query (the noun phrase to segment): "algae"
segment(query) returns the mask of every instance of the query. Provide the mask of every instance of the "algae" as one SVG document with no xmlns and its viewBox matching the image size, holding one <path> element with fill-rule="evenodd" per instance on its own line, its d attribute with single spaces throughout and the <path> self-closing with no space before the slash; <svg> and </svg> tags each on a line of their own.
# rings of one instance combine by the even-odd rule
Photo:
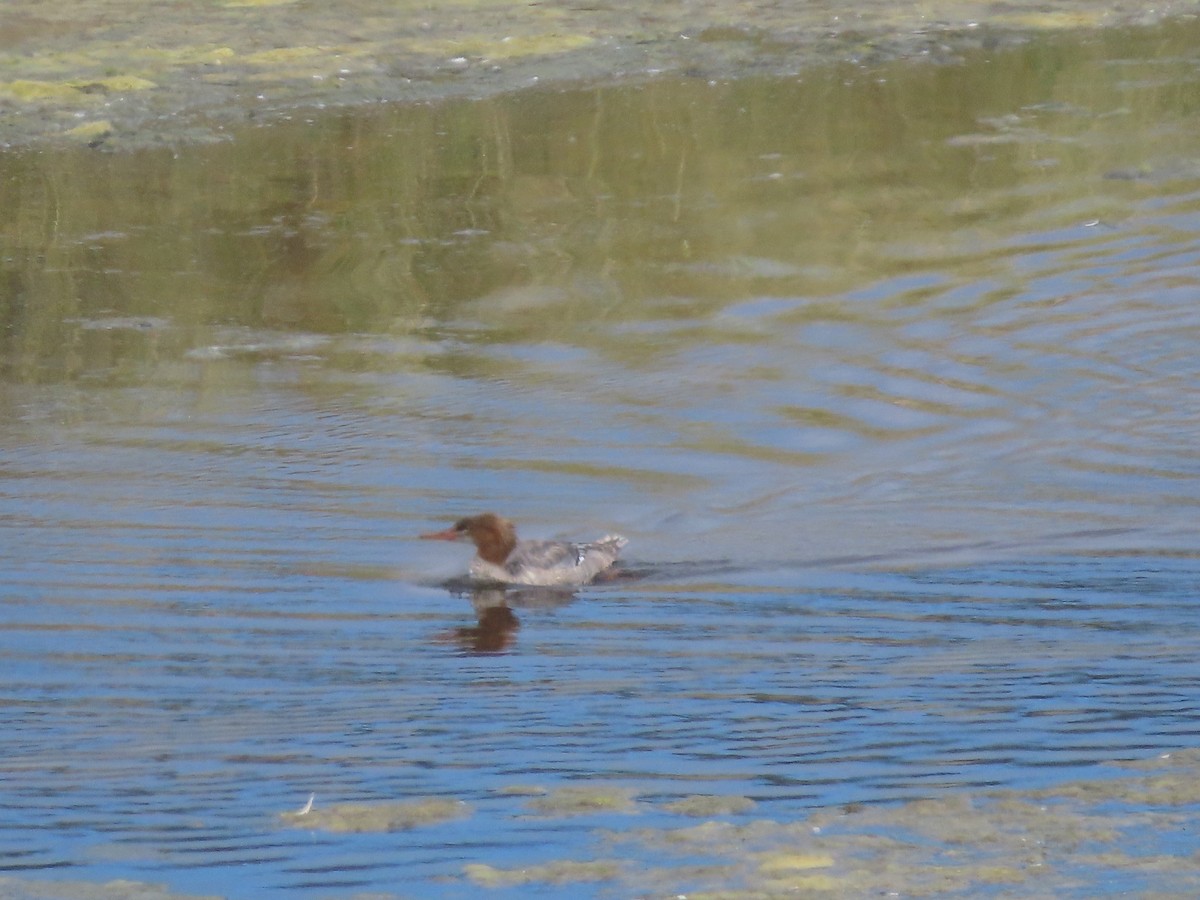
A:
<svg viewBox="0 0 1200 900">
<path fill-rule="evenodd" d="M 762 820 L 740 823 L 710 821 L 686 828 L 646 829 L 602 832 L 610 846 L 633 845 L 659 855 L 658 866 L 638 870 L 628 865 L 620 876 L 631 891 L 675 893 L 686 883 L 688 898 L 757 898 L 803 895 L 856 896 L 1050 896 L 1078 890 L 1080 870 L 1090 871 L 1089 885 L 1099 884 L 1105 873 L 1141 873 L 1167 895 L 1194 896 L 1200 889 L 1200 870 L 1185 840 L 1173 855 L 1151 840 L 1152 852 L 1138 854 L 1139 841 L 1146 835 L 1187 834 L 1196 828 L 1200 802 L 1183 785 L 1197 781 L 1195 755 L 1175 754 L 1176 771 L 1145 777 L 1099 777 L 1038 791 L 957 792 L 908 803 L 816 811 L 804 820 L 784 823 Z M 1115 767 L 1159 769 L 1165 760 Z M 681 861 L 677 868 L 665 863 L 673 857 Z"/>
<path fill-rule="evenodd" d="M 472 811 L 468 805 L 462 802 L 437 798 L 427 798 L 422 800 L 368 803 L 347 802 L 318 809 L 312 802 L 301 811 L 280 813 L 280 819 L 292 827 L 338 833 L 374 833 L 407 830 L 422 826 L 434 825 L 471 815 Z"/>
<path fill-rule="evenodd" d="M 53 82 L 30 79 L 18 79 L 0 83 L 0 98 L 28 102 L 76 100 L 80 93 L 78 86 L 69 82 Z"/>
<path fill-rule="evenodd" d="M 667 804 L 663 807 L 666 811 L 684 816 L 704 817 L 722 815 L 730 815 L 747 812 L 755 807 L 755 802 L 749 798 L 739 796 L 693 795 Z"/>
<path fill-rule="evenodd" d="M 621 873 L 621 863 L 613 860 L 597 860 L 587 862 L 559 861 L 515 869 L 500 869 L 484 864 L 469 864 L 464 867 L 464 876 L 480 887 L 510 887 L 536 883 L 562 885 L 580 882 L 607 881 L 615 878 Z"/>
<path fill-rule="evenodd" d="M 566 787 L 529 801 L 528 808 L 541 816 L 570 816 L 603 813 L 627 813 L 635 810 L 632 791 L 610 787 Z"/>
<path fill-rule="evenodd" d="M 100 120 L 81 124 L 64 132 L 64 136 L 89 141 L 103 138 L 110 134 L 113 129 L 112 123 L 107 120 Z"/>
<path fill-rule="evenodd" d="M 834 865 L 833 857 L 825 853 L 799 853 L 788 851 L 765 854 L 759 861 L 759 871 L 765 874 L 772 875 L 819 868 L 826 868 Z"/>
</svg>

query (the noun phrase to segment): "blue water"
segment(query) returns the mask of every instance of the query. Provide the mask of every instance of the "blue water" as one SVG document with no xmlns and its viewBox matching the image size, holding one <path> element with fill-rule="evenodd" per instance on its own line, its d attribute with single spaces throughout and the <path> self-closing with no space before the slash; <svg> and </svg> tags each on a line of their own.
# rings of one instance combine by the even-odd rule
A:
<svg viewBox="0 0 1200 900">
<path fill-rule="evenodd" d="M 302 501 L 301 512 L 278 510 L 240 555 L 260 558 L 260 566 L 181 564 L 168 542 L 158 557 L 104 567 L 98 558 L 139 541 L 104 529 L 79 529 L 75 555 L 89 564 L 42 559 L 7 568 L 3 633 L 6 803 L 0 815 L 9 872 L 64 867 L 92 878 L 129 877 L 222 894 L 408 886 L 422 895 L 467 896 L 472 890 L 457 878 L 468 861 L 511 867 L 544 859 L 605 857 L 594 828 L 680 827 L 662 804 L 692 794 L 748 796 L 759 804 L 751 815 L 788 820 L 815 808 L 940 796 L 946 790 L 1045 786 L 1088 771 L 1091 764 L 1197 744 L 1200 678 L 1194 666 L 1196 559 L 1094 555 L 962 568 L 885 572 L 631 564 L 639 578 L 587 590 L 566 602 L 512 601 L 519 627 L 504 653 L 477 652 L 458 632 L 476 621 L 468 598 L 364 571 L 320 571 L 333 546 L 391 539 L 387 523 L 364 524 L 356 535 Z M 311 792 L 323 803 L 445 796 L 471 805 L 469 818 L 393 835 L 338 835 L 283 829 L 276 814 L 301 807 Z M 505 788 L 599 783 L 635 792 L 639 815 L 538 817 Z"/>
</svg>

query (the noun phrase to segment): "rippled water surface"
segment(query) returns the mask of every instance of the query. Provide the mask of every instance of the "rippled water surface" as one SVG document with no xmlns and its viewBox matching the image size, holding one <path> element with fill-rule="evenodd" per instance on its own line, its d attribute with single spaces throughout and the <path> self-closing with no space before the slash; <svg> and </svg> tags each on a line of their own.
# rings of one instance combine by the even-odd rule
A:
<svg viewBox="0 0 1200 900">
<path fill-rule="evenodd" d="M 329 897 L 376 890 L 414 896 L 666 896 L 707 883 L 695 868 L 656 880 L 489 881 L 487 873 L 565 861 L 656 867 L 659 852 L 620 835 L 696 823 L 671 804 L 699 794 L 740 801 L 719 820 L 788 822 L 843 804 L 884 804 L 987 789 L 1035 790 L 1089 773 L 1097 763 L 1198 745 L 1197 605 L 1200 486 L 1200 144 L 1195 127 L 1200 30 L 1187 23 L 1144 32 L 1062 37 L 950 64 L 788 73 L 716 83 L 687 78 L 304 119 L 241 131 L 228 144 L 124 156 L 29 151 L 1 156 L 0 368 L 0 773 L 0 870 L 26 879 L 144 880 L 195 893 Z M 624 577 L 570 595 L 465 593 L 445 581 L 465 570 L 467 548 L 413 541 L 420 532 L 489 507 L 514 517 L 529 536 L 628 535 Z M 432 820 L 346 832 L 287 817 L 313 796 L 313 808 L 443 800 Z M 563 787 L 596 789 L 605 799 L 580 813 L 553 804 Z"/>
</svg>

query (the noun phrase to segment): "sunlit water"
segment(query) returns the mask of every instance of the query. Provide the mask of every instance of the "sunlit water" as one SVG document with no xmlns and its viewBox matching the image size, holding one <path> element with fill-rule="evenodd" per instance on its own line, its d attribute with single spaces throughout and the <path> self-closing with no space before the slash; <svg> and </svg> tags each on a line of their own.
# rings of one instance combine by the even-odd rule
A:
<svg viewBox="0 0 1200 900">
<path fill-rule="evenodd" d="M 1047 43 L 996 59 L 714 84 L 686 80 L 361 115 L 246 131 L 231 145 L 131 158 L 4 158 L 8 199 L 0 500 L 3 693 L 0 699 L 0 870 L 47 877 L 130 878 L 230 896 L 343 896 L 359 889 L 474 897 L 462 867 L 614 856 L 595 830 L 679 826 L 664 804 L 695 793 L 753 797 L 752 816 L 795 820 L 813 808 L 937 796 L 950 789 L 1042 786 L 1104 761 L 1199 744 L 1196 605 L 1200 477 L 1200 145 L 1195 134 L 1196 42 L 1168 28 L 1136 40 Z M 467 548 L 417 543 L 415 534 L 488 507 L 513 516 L 530 536 L 627 534 L 628 576 L 569 597 L 510 596 L 511 615 L 443 586 L 466 567 Z M 315 795 L 320 804 L 444 797 L 469 805 L 462 819 L 395 833 L 343 834 L 288 828 L 278 818 Z M 601 783 L 633 793 L 637 814 L 538 816 L 521 790 Z M 111 193 L 77 198 L 78 180 L 98 166 Z M 581 897 L 604 886 L 543 887 Z"/>
</svg>

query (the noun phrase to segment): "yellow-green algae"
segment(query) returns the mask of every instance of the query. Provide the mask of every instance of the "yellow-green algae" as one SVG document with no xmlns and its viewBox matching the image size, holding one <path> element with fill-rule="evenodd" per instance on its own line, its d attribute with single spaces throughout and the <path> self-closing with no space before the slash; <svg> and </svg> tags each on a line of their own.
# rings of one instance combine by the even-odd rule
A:
<svg viewBox="0 0 1200 900">
<path fill-rule="evenodd" d="M 563 884 L 611 880 L 620 874 L 621 862 L 609 860 L 597 860 L 588 862 L 559 861 L 515 869 L 500 869 L 484 864 L 469 864 L 464 867 L 464 876 L 480 887 L 509 887 L 535 883 Z"/>
<path fill-rule="evenodd" d="M 37 101 L 77 99 L 82 95 L 100 95 L 114 93 L 149 90 L 157 86 L 152 81 L 132 75 L 120 75 L 100 78 L 51 81 L 28 79 L 19 79 L 0 83 L 0 97 L 23 101 Z"/>
<path fill-rule="evenodd" d="M 112 132 L 113 128 L 112 123 L 106 119 L 81 124 L 64 132 L 64 136 L 84 140 L 94 140 L 106 136 Z"/>
<path fill-rule="evenodd" d="M 569 816 L 602 813 L 626 813 L 634 811 L 633 793 L 627 789 L 605 786 L 603 787 L 565 787 L 529 801 L 527 805 L 529 809 L 541 815 L 550 816 Z"/>
<path fill-rule="evenodd" d="M 798 853 L 785 851 L 765 854 L 759 860 L 759 871 L 769 875 L 776 875 L 814 869 L 827 868 L 834 865 L 834 857 L 824 853 Z"/>
<path fill-rule="evenodd" d="M 285 812 L 280 815 L 282 821 L 293 827 L 339 833 L 374 833 L 406 830 L 421 826 L 434 825 L 447 821 L 468 816 L 472 813 L 471 808 L 463 802 L 438 798 L 427 798 L 418 800 L 370 803 L 349 802 L 323 807 L 315 805 L 297 812 Z"/>
<path fill-rule="evenodd" d="M 704 795 L 693 795 L 667 804 L 663 807 L 666 811 L 680 815 L 703 817 L 744 813 L 755 807 L 755 802 L 749 798 L 740 796 Z"/>
<path fill-rule="evenodd" d="M 710 820 L 684 828 L 598 831 L 606 852 L 595 862 L 560 860 L 511 871 L 473 862 L 464 867 L 464 877 L 481 889 L 604 878 L 616 882 L 614 889 L 629 895 L 685 895 L 691 900 L 762 900 L 775 897 L 948 896 L 1049 897 L 1104 883 L 1105 874 L 1144 873 L 1155 889 L 1144 896 L 1200 896 L 1200 867 L 1195 853 L 1181 842 L 1174 854 L 1154 843 L 1148 852 L 1137 852 L 1147 836 L 1193 833 L 1200 824 L 1200 796 L 1187 783 L 1199 783 L 1200 754 L 1187 752 L 1140 764 L 1119 764 L 1151 774 L 1076 781 L 1054 789 L 981 793 L 951 792 L 939 797 L 896 805 L 852 807 L 819 811 L 798 822 Z M 613 850 L 631 846 L 655 856 L 653 866 L 614 858 Z M 658 807 L 670 811 L 678 801 Z"/>
</svg>

